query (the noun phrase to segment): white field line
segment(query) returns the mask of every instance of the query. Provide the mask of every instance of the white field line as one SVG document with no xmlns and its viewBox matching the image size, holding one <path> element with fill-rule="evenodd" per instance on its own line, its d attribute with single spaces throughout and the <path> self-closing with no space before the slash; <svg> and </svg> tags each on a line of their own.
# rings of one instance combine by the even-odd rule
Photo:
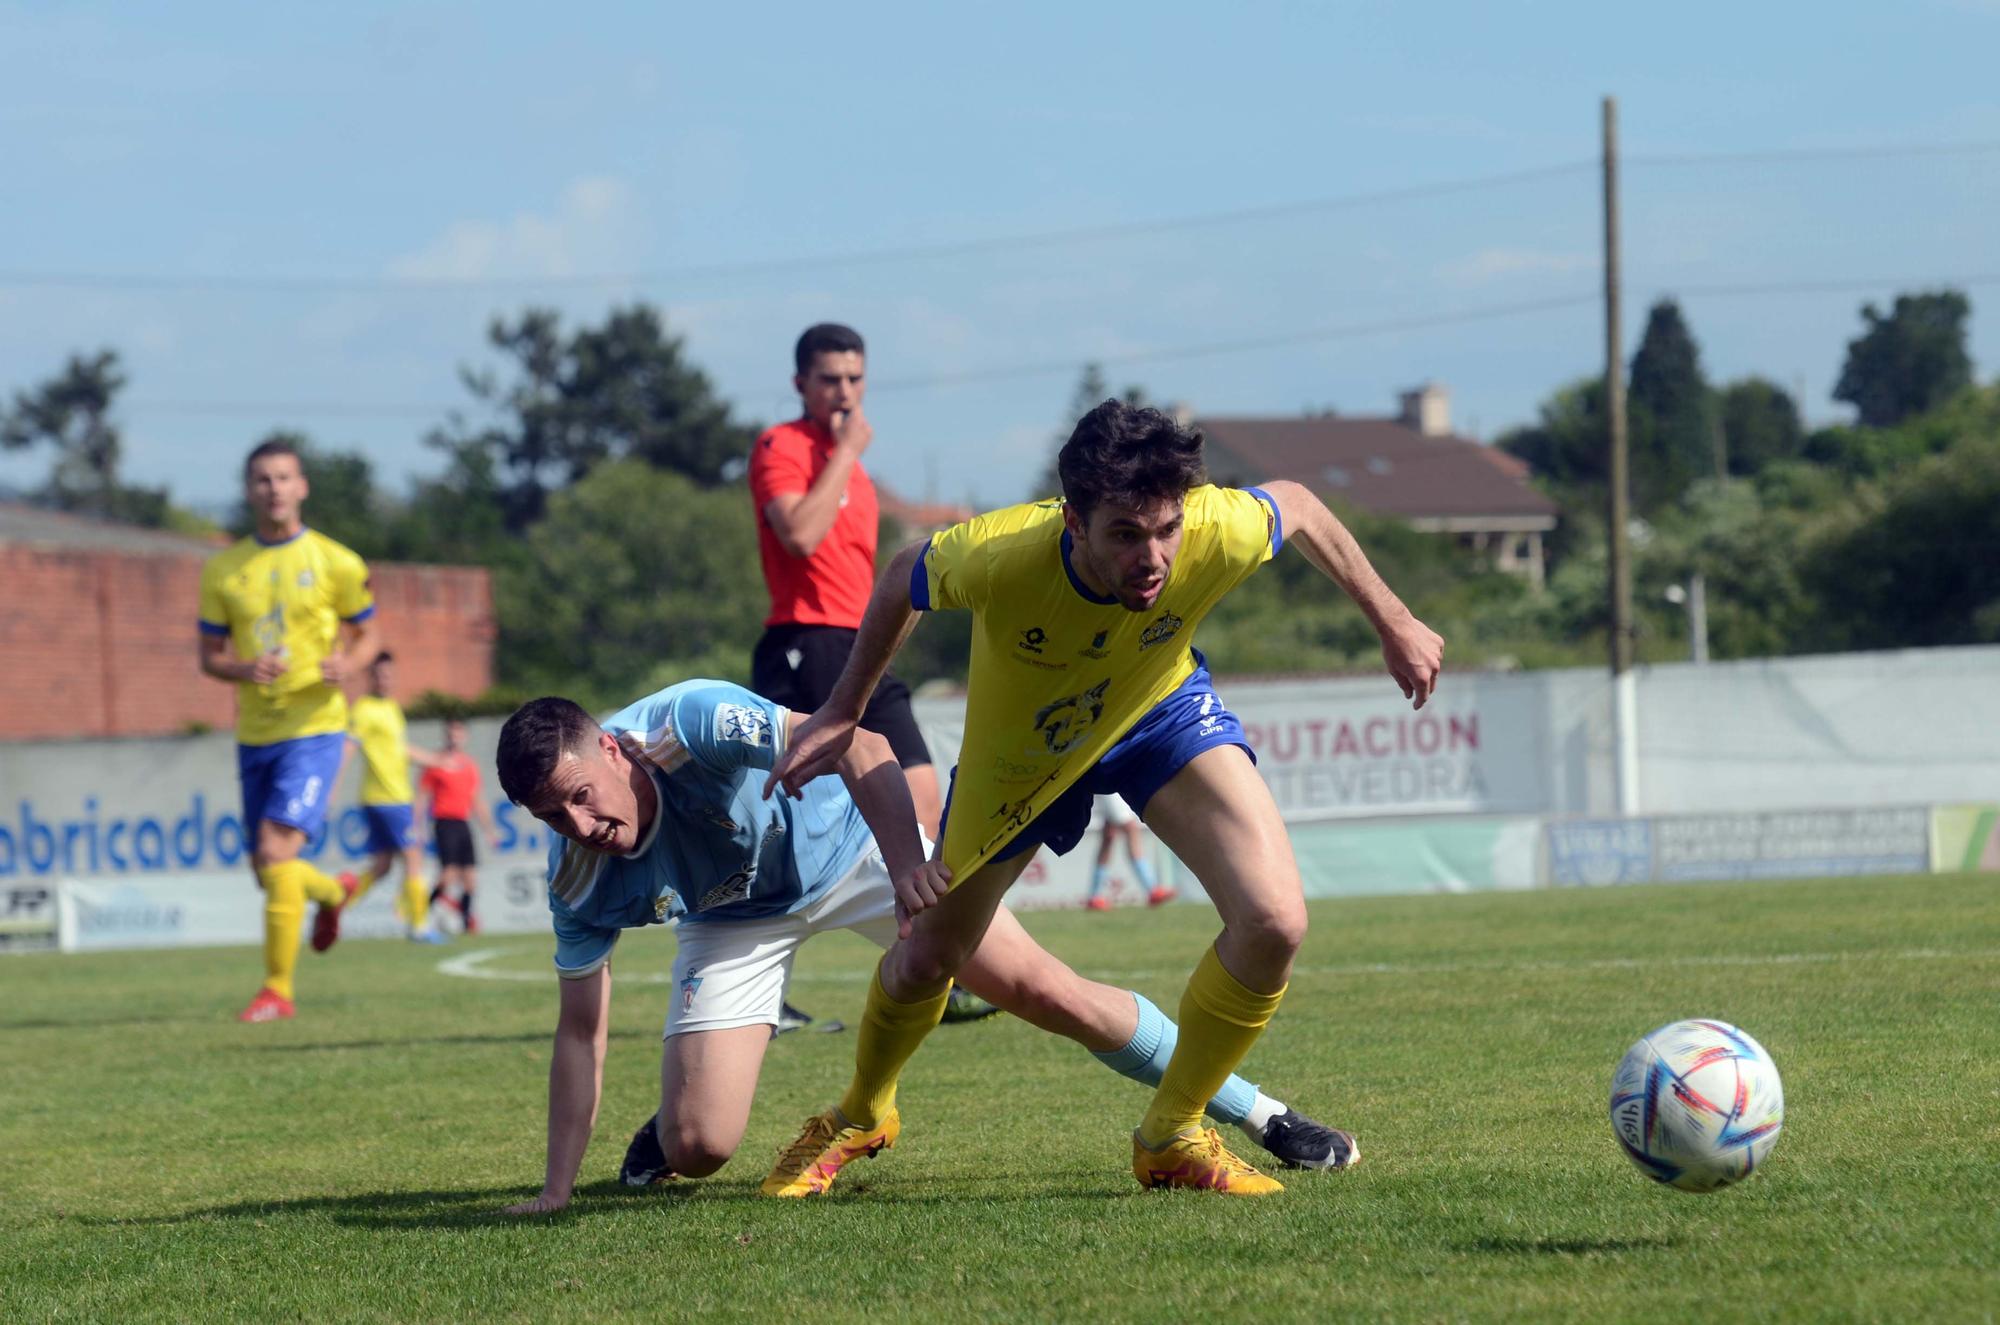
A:
<svg viewBox="0 0 2000 1325">
<path fill-rule="evenodd" d="M 1572 961 L 1384 963 L 1294 967 L 1293 978 L 1308 976 L 1340 977 L 1615 971 L 1667 968 L 1750 967 L 1792 965 L 1842 965 L 1878 962 L 1985 960 L 2000 958 L 2000 949 L 1945 950 L 1939 949 L 1906 949 L 1887 951 L 1623 958 Z M 436 969 L 447 976 L 499 981 L 547 983 L 556 978 L 549 967 L 537 972 L 489 969 L 486 964 L 493 959 L 520 954 L 521 949 L 487 948 L 440 960 Z M 1095 968 L 1085 973 L 1096 979 L 1121 982 L 1185 977 L 1185 970 Z M 804 984 L 861 984 L 870 979 L 871 967 L 852 971 L 799 974 L 794 979 Z M 641 972 L 617 975 L 616 984 L 670 984 L 669 972 Z"/>
</svg>

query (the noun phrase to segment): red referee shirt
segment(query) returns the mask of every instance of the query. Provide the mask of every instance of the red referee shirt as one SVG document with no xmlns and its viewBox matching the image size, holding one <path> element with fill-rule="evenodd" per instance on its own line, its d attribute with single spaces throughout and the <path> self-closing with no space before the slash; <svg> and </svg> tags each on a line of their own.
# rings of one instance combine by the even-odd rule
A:
<svg viewBox="0 0 2000 1325">
<path fill-rule="evenodd" d="M 805 495 L 827 464 L 835 443 L 828 428 L 804 418 L 775 426 L 762 435 L 753 448 L 749 470 L 749 484 L 756 513 L 762 569 L 772 603 L 765 625 L 804 624 L 858 628 L 873 587 L 878 528 L 878 505 L 874 485 L 859 462 L 854 465 L 838 512 L 829 532 L 809 558 L 794 557 L 782 547 L 764 514 L 773 497 L 789 494 Z"/>
<path fill-rule="evenodd" d="M 425 769 L 420 778 L 420 785 L 431 797 L 431 817 L 435 820 L 466 820 L 470 818 L 480 782 L 479 766 L 466 754 L 445 755 L 445 762 Z"/>
</svg>

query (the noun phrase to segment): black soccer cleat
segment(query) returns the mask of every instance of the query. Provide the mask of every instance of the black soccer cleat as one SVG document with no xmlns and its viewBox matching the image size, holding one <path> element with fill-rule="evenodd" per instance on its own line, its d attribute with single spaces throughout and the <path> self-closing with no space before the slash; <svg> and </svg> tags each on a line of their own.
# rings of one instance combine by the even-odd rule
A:
<svg viewBox="0 0 2000 1325">
<path fill-rule="evenodd" d="M 772 1030 L 773 1037 L 812 1025 L 815 1019 L 809 1014 L 785 1001 L 781 1003 L 780 1015 Z"/>
<path fill-rule="evenodd" d="M 657 1127 L 659 1118 L 657 1113 L 646 1121 L 633 1137 L 625 1156 L 619 1175 L 620 1182 L 629 1187 L 645 1187 L 677 1176 L 668 1166 L 659 1138 Z"/>
<path fill-rule="evenodd" d="M 1284 1113 L 1270 1120 L 1265 1126 L 1260 1143 L 1283 1167 L 1299 1169 L 1341 1170 L 1354 1166 L 1360 1159 L 1358 1144 L 1349 1132 L 1326 1126 L 1289 1108 Z"/>
<path fill-rule="evenodd" d="M 945 1010 L 941 1019 L 943 1023 L 962 1023 L 976 1021 L 998 1014 L 1002 1009 L 955 984 L 950 989 Z"/>
</svg>

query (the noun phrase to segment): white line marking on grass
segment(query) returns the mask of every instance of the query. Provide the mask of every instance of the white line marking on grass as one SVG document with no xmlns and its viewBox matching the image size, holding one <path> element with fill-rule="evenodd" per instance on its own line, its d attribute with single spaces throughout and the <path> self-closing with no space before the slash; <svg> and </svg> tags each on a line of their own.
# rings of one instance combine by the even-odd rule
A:
<svg viewBox="0 0 2000 1325">
<path fill-rule="evenodd" d="M 1891 951 L 1727 955 L 1506 962 L 1375 963 L 1295 967 L 1292 975 L 1337 977 L 1612 971 L 1662 968 L 1741 967 L 1818 964 L 1846 964 L 1879 961 L 1986 960 L 2000 958 L 2000 949 L 1949 950 L 1908 949 Z M 437 971 L 450 976 L 487 980 L 542 983 L 554 978 L 552 973 L 487 969 L 486 962 L 513 954 L 506 948 L 492 948 L 456 955 L 438 962 Z M 1168 979 L 1185 976 L 1184 970 L 1094 968 L 1085 974 L 1101 979 L 1130 980 Z M 797 973 L 796 982 L 812 984 L 851 984 L 867 982 L 873 968 L 843 972 Z M 617 977 L 618 984 L 671 984 L 670 972 L 641 972 Z"/>
</svg>

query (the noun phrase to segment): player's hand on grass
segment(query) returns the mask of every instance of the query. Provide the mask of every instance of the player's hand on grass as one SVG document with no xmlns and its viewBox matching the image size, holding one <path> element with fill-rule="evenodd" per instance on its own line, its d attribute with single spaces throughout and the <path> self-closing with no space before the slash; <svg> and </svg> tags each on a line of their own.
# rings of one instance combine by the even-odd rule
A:
<svg viewBox="0 0 2000 1325">
<path fill-rule="evenodd" d="M 1384 658 L 1390 672 L 1406 696 L 1413 700 L 1413 708 L 1421 709 L 1435 689 L 1442 669 L 1443 638 L 1406 611 L 1400 619 L 1381 627 Z"/>
<path fill-rule="evenodd" d="M 565 1208 L 568 1203 L 568 1196 L 556 1197 L 545 1191 L 533 1198 L 504 1208 L 501 1213 L 508 1216 L 524 1216 L 555 1213 Z"/>
<path fill-rule="evenodd" d="M 833 412 L 830 429 L 837 445 L 850 451 L 858 458 L 868 447 L 872 441 L 872 428 L 859 407 L 851 410 Z"/>
<path fill-rule="evenodd" d="M 795 799 L 802 795 L 803 786 L 817 777 L 834 772 L 851 744 L 856 726 L 853 721 L 830 717 L 822 710 L 812 714 L 793 733 L 787 749 L 774 765 L 764 785 L 762 795 L 767 799 L 780 787 Z"/>
<path fill-rule="evenodd" d="M 281 678 L 286 670 L 286 656 L 281 652 L 274 650 L 262 654 L 251 662 L 245 678 L 256 684 L 268 684 Z"/>
<path fill-rule="evenodd" d="M 952 876 L 951 872 L 940 860 L 928 860 L 894 882 L 897 921 L 899 937 L 908 939 L 911 935 L 914 915 L 936 905 L 947 893 Z"/>
</svg>

